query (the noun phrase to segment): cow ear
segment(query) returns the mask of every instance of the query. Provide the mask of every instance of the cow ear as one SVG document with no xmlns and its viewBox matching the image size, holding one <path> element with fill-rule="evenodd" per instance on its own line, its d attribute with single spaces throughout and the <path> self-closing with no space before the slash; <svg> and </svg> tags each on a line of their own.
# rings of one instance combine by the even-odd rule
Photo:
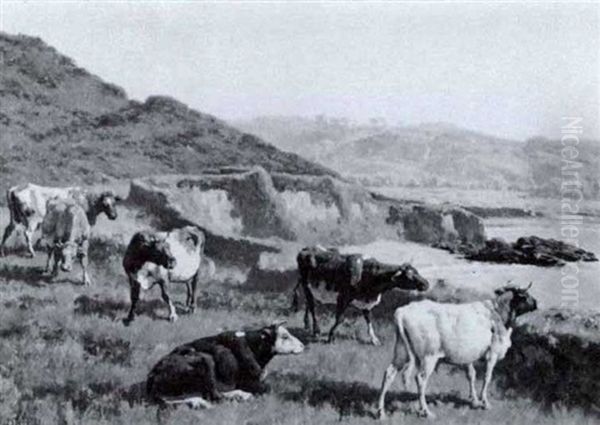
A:
<svg viewBox="0 0 600 425">
<path fill-rule="evenodd" d="M 117 195 L 114 198 L 116 203 L 117 202 L 122 202 L 124 200 L 121 196 Z"/>
<path fill-rule="evenodd" d="M 192 241 L 192 242 L 194 246 L 198 246 L 199 241 L 199 237 L 198 234 L 191 232 L 190 232 L 188 237 L 187 239 Z"/>
</svg>

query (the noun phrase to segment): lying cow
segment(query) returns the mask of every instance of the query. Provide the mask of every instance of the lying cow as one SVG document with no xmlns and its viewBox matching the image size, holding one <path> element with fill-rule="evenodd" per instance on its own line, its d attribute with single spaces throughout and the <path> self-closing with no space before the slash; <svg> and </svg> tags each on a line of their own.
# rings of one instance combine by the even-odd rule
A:
<svg viewBox="0 0 600 425">
<path fill-rule="evenodd" d="M 334 249 L 326 249 L 319 247 L 309 247 L 301 250 L 297 257 L 299 276 L 299 284 L 304 290 L 306 301 L 304 322 L 306 330 L 310 329 L 309 313 L 312 318 L 313 328 L 313 334 L 317 336 L 320 332 L 316 319 L 314 302 L 315 298 L 323 304 L 336 304 L 335 322 L 329 332 L 328 341 L 332 342 L 334 338 L 334 332 L 341 322 L 345 310 L 351 305 L 361 310 L 366 321 L 370 338 L 373 345 L 380 345 L 380 341 L 375 334 L 371 320 L 371 310 L 381 302 L 382 294 L 392 289 L 400 289 L 426 291 L 429 287 L 428 281 L 419 274 L 416 269 L 409 264 L 397 265 L 390 265 L 381 263 L 373 259 L 364 259 L 359 254 L 345 255 Z"/>
<path fill-rule="evenodd" d="M 33 258 L 35 254 L 33 246 L 33 234 L 40 225 L 46 213 L 46 204 L 50 199 L 73 200 L 79 204 L 83 209 L 90 225 L 94 225 L 99 215 L 103 213 L 107 215 L 109 219 L 113 220 L 117 218 L 116 203 L 122 199 L 110 191 L 99 193 L 88 192 L 78 187 L 68 187 L 64 188 L 46 187 L 29 183 L 24 185 L 11 187 L 7 192 L 7 204 L 10 215 L 10 221 L 4 232 L 0 246 L 0 256 L 4 256 L 4 248 L 6 240 L 12 235 L 18 224 L 23 226 L 29 255 Z"/>
<path fill-rule="evenodd" d="M 513 286 L 507 286 L 496 291 L 496 297 L 490 300 L 461 304 L 438 303 L 428 300 L 419 301 L 399 308 L 395 311 L 396 337 L 393 360 L 385 372 L 378 404 L 378 412 L 380 419 L 385 417 L 384 406 L 385 396 L 397 373 L 401 368 L 405 387 L 417 368 L 416 378 L 419 394 L 420 414 L 427 417 L 435 417 L 427 407 L 425 395 L 427 382 L 439 360 L 453 364 L 466 366 L 470 387 L 470 395 L 473 407 L 490 408 L 487 391 L 496 362 L 504 357 L 511 344 L 512 329 L 516 317 L 536 309 L 538 302 L 524 289 L 520 289 Z M 475 387 L 476 374 L 473 363 L 481 358 L 485 358 L 486 368 L 483 387 L 478 398 Z"/>
<path fill-rule="evenodd" d="M 300 354 L 304 349 L 304 345 L 279 323 L 261 329 L 242 332 L 225 332 L 217 335 L 199 339 L 178 347 L 158 362 L 149 373 L 147 380 L 147 392 L 151 399 L 162 405 L 177 404 L 187 404 L 193 407 L 211 407 L 211 402 L 234 398 L 246 400 L 256 394 L 265 392 L 268 388 L 262 381 L 265 374 L 265 368 L 275 354 Z"/>
<path fill-rule="evenodd" d="M 46 271 L 52 272 L 52 276 L 57 276 L 59 267 L 66 272 L 71 271 L 74 258 L 78 258 L 83 271 L 83 284 L 88 285 L 92 283 L 87 271 L 88 261 L 88 250 L 90 234 L 90 226 L 83 209 L 80 205 L 71 200 L 64 200 L 54 199 L 47 202 L 47 211 L 41 224 L 42 240 L 47 247 L 48 256 L 47 260 Z M 52 260 L 54 264 L 51 270 Z"/>
<path fill-rule="evenodd" d="M 177 320 L 177 313 L 167 291 L 169 282 L 185 282 L 187 291 L 186 306 L 193 312 L 195 308 L 196 289 L 199 276 L 205 238 L 203 232 L 191 225 L 180 229 L 175 229 L 168 233 L 147 231 L 136 233 L 130 241 L 123 260 L 123 265 L 129 281 L 131 294 L 131 307 L 125 323 L 129 323 L 134 320 L 136 307 L 139 300 L 141 290 L 147 290 L 156 284 L 160 286 L 162 297 L 169 307 L 169 320 L 173 321 Z"/>
</svg>

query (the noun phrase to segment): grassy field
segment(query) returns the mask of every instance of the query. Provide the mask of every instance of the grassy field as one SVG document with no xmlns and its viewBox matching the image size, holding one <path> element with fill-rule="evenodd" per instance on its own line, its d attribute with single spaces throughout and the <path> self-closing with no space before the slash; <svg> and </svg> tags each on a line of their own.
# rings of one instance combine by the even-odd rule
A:
<svg viewBox="0 0 600 425">
<path fill-rule="evenodd" d="M 80 285 L 78 273 L 61 275 L 51 283 L 42 273 L 45 257 L 41 252 L 33 261 L 13 255 L 0 260 L 0 339 L 0 374 L 0 424 L 136 424 L 157 423 L 157 409 L 143 402 L 142 390 L 145 377 L 151 366 L 176 345 L 196 338 L 225 330 L 259 326 L 277 319 L 287 319 L 289 328 L 304 340 L 306 335 L 301 328 L 302 314 L 288 312 L 289 294 L 285 292 L 259 292 L 243 286 L 206 281 L 199 290 L 199 308 L 194 315 L 183 315 L 175 325 L 167 321 L 167 310 L 156 291 L 146 292 L 139 319 L 130 328 L 122 324 L 128 305 L 128 288 L 117 254 L 97 250 L 91 267 L 95 285 L 88 289 Z M 375 403 L 383 371 L 391 357 L 392 324 L 380 319 L 375 323 L 385 345 L 379 348 L 368 345 L 364 323 L 358 314 L 351 315 L 341 328 L 338 341 L 331 345 L 313 341 L 306 352 L 298 356 L 276 358 L 269 366 L 268 382 L 273 386 L 271 393 L 246 403 L 228 403 L 208 411 L 192 411 L 184 407 L 172 413 L 166 422 L 177 424 L 279 424 L 362 423 L 374 421 Z M 467 404 L 467 382 L 462 371 L 442 366 L 432 379 L 429 398 L 441 424 L 532 424 L 597 423 L 598 418 L 579 410 L 567 410 L 558 406 L 543 408 L 527 399 L 494 388 L 490 394 L 494 408 L 489 411 L 473 411 Z M 415 388 L 403 389 L 399 379 L 388 397 L 389 423 L 424 423 L 414 413 L 416 401 Z M 321 307 L 322 326 L 326 329 L 331 323 L 331 312 Z M 176 286 L 173 291 L 176 300 L 184 301 L 184 289 Z"/>
</svg>

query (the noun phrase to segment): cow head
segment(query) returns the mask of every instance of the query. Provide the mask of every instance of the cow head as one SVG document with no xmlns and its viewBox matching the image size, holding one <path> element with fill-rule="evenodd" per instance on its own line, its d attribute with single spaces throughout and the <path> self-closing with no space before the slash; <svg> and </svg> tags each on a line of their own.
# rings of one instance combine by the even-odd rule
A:
<svg viewBox="0 0 600 425">
<path fill-rule="evenodd" d="M 280 322 L 264 328 L 261 331 L 261 338 L 267 341 L 271 341 L 273 354 L 298 354 L 304 351 L 304 344 L 289 332 L 283 325 L 286 322 Z"/>
<path fill-rule="evenodd" d="M 70 272 L 73 266 L 73 262 L 78 253 L 77 245 L 73 242 L 69 242 L 55 241 L 54 246 L 54 251 L 55 261 L 59 263 L 61 270 L 66 272 Z"/>
<path fill-rule="evenodd" d="M 152 241 L 149 251 L 149 256 L 148 261 L 152 262 L 156 264 L 164 267 L 168 269 L 173 269 L 176 264 L 176 260 L 173 255 L 170 248 L 169 244 L 164 240 L 160 239 L 156 239 Z"/>
<path fill-rule="evenodd" d="M 117 213 L 116 204 L 122 200 L 119 196 L 117 196 L 111 191 L 107 191 L 101 193 L 98 198 L 96 208 L 97 206 L 98 213 L 105 213 L 107 217 L 111 220 L 115 220 L 117 217 Z"/>
<path fill-rule="evenodd" d="M 421 276 L 415 268 L 409 263 L 404 263 L 406 264 L 401 265 L 391 279 L 394 284 L 396 288 L 410 290 L 427 291 L 429 288 L 429 282 L 425 278 Z"/>
<path fill-rule="evenodd" d="M 495 291 L 497 298 L 498 304 L 507 306 L 508 312 L 508 322 L 519 316 L 537 309 L 537 300 L 529 293 L 532 283 L 530 285 L 526 288 L 519 288 L 515 286 L 507 286 L 500 288 Z"/>
</svg>

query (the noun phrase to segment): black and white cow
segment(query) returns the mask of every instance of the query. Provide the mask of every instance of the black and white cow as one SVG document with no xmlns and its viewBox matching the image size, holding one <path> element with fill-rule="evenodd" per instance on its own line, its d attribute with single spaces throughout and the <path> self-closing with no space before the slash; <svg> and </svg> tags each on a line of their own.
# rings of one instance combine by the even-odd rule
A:
<svg viewBox="0 0 600 425">
<path fill-rule="evenodd" d="M 231 331 L 200 339 L 181 345 L 159 361 L 152 369 L 148 376 L 146 384 L 147 393 L 152 400 L 162 405 L 186 404 L 192 407 L 211 408 L 211 402 L 232 398 L 246 400 L 257 394 L 265 392 L 269 389 L 263 381 L 266 366 L 276 354 L 300 354 L 304 349 L 304 345 L 279 323 L 261 329 L 246 331 Z"/>
<path fill-rule="evenodd" d="M 123 265 L 129 280 L 131 295 L 131 306 L 128 317 L 125 322 L 129 323 L 134 320 L 136 307 L 139 300 L 141 290 L 147 290 L 156 285 L 160 285 L 162 298 L 169 305 L 169 320 L 176 321 L 178 317 L 167 290 L 170 282 L 182 282 L 186 284 L 187 293 L 186 306 L 193 312 L 195 308 L 195 294 L 199 277 L 205 239 L 203 232 L 194 226 L 186 226 L 166 233 L 145 231 L 136 233 L 133 237 L 126 251 L 123 261 Z"/>
<path fill-rule="evenodd" d="M 316 319 L 314 303 L 315 299 L 324 304 L 336 304 L 336 315 L 335 322 L 329 332 L 328 341 L 332 342 L 334 338 L 334 332 L 341 322 L 345 310 L 351 305 L 361 310 L 365 319 L 372 344 L 380 346 L 380 342 L 375 334 L 371 320 L 371 310 L 381 302 L 382 294 L 392 289 L 399 289 L 425 291 L 429 288 L 429 283 L 410 264 L 396 265 L 383 264 L 374 259 L 365 259 L 359 254 L 344 255 L 335 249 L 327 249 L 320 247 L 309 247 L 301 250 L 297 257 L 299 276 L 299 284 L 304 290 L 306 301 L 304 322 L 306 330 L 310 329 L 309 314 L 312 318 L 313 328 L 313 334 L 317 336 L 320 332 Z"/>
</svg>

